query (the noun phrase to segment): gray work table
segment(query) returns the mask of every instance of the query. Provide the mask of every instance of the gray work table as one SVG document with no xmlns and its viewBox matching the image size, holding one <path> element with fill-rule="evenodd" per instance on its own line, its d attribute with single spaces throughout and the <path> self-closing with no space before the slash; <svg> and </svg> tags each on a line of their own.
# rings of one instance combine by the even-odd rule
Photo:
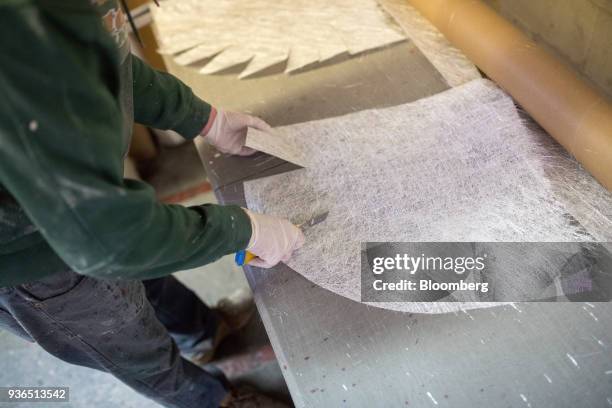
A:
<svg viewBox="0 0 612 408">
<path fill-rule="evenodd" d="M 246 267 L 245 272 L 254 292 L 257 306 L 297 407 L 573 407 L 612 407 L 612 308 L 610 304 L 531 303 L 443 315 L 403 314 L 359 304 L 318 287 L 284 265 L 268 270 Z M 274 125 L 279 125 L 338 115 L 358 110 L 407 102 L 438 93 L 447 87 L 434 69 L 411 44 L 406 43 L 361 57 L 289 77 L 281 73 L 250 81 L 236 81 L 233 76 L 200 78 L 184 71 L 182 78 L 204 95 L 213 91 L 215 103 L 259 114 Z M 245 205 L 243 181 L 296 169 L 293 165 L 260 153 L 248 158 L 223 156 L 204 144 L 197 143 L 204 165 L 220 202 Z M 224 91 L 230 94 L 223 100 Z"/>
</svg>

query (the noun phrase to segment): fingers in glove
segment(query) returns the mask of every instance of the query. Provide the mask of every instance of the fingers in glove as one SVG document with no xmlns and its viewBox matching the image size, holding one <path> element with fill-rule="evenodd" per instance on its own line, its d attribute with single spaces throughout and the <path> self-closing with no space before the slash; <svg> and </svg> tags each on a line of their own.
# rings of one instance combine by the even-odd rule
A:
<svg viewBox="0 0 612 408">
<path fill-rule="evenodd" d="M 304 245 L 305 241 L 305 237 L 302 231 L 298 228 L 298 232 L 299 232 L 294 245 L 293 244 L 293 249 L 294 251 L 300 248 Z"/>
<path fill-rule="evenodd" d="M 295 242 L 291 249 L 285 253 L 281 260 L 282 262 L 287 263 L 292 257 L 295 251 L 302 247 L 304 243 L 304 235 L 303 235 L 300 230 L 300 234 L 297 237 Z"/>
<path fill-rule="evenodd" d="M 253 116 L 249 116 L 248 119 L 247 125 L 250 127 L 263 131 L 268 131 L 272 129 L 271 126 L 261 119 L 257 117 Z"/>
<path fill-rule="evenodd" d="M 258 257 L 253 259 L 249 262 L 250 267 L 251 266 L 255 266 L 260 268 L 264 268 L 266 269 L 271 268 L 277 265 L 280 261 L 281 260 L 277 260 L 267 261 Z"/>
<path fill-rule="evenodd" d="M 237 153 L 237 151 L 235 148 L 231 147 L 228 148 L 226 147 L 215 146 L 216 150 L 217 150 L 222 153 L 225 154 L 233 155 Z"/>
<path fill-rule="evenodd" d="M 257 150 L 250 148 L 244 145 L 238 153 L 238 155 L 243 156 L 250 156 L 256 153 L 257 151 Z"/>
</svg>

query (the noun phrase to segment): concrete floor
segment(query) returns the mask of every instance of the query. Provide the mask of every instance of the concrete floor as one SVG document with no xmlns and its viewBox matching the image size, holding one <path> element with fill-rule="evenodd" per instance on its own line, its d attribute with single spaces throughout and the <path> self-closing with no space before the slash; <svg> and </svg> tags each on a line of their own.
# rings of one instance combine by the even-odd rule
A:
<svg viewBox="0 0 612 408">
<path fill-rule="evenodd" d="M 3 363 L 0 372 L 0 386 L 64 386 L 70 388 L 70 403 L 53 403 L 56 408 L 71 407 L 118 407 L 125 408 L 158 406 L 151 401 L 141 396 L 108 374 L 86 368 L 70 365 L 50 355 L 38 346 L 0 330 L 0 355 Z M 208 305 L 213 306 L 222 298 L 240 293 L 250 295 L 250 290 L 241 269 L 235 265 L 231 254 L 212 264 L 192 270 L 179 272 L 176 276 L 199 295 Z M 204 171 L 191 144 L 181 146 L 164 149 L 159 159 L 152 165 L 154 169 L 149 180 L 161 198 L 205 181 Z M 231 380 L 236 383 L 248 383 L 287 401 L 289 395 L 280 370 L 273 356 L 264 361 L 257 361 Z M 269 342 L 261 321 L 256 317 L 239 336 L 229 341 L 220 352 L 225 360 L 235 354 L 250 355 L 255 350 L 270 350 Z M 215 202 L 213 192 L 206 192 L 190 198 L 181 203 L 187 206 Z M 0 403 L 0 407 L 42 407 L 41 403 L 33 404 Z"/>
</svg>

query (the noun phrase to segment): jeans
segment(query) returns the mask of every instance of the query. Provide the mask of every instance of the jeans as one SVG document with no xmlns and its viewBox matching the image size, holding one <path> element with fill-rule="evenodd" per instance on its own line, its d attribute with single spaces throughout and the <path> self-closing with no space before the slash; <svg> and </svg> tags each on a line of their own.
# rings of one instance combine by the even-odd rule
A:
<svg viewBox="0 0 612 408">
<path fill-rule="evenodd" d="M 30 341 L 36 342 L 49 353 L 67 362 L 108 372 L 138 392 L 166 407 L 217 407 L 228 392 L 223 382 L 182 357 L 179 351 L 190 352 L 206 343 L 211 344 L 219 319 L 196 295 L 171 276 L 147 281 L 94 279 L 66 270 L 32 283 L 0 288 L 0 326 Z"/>
</svg>

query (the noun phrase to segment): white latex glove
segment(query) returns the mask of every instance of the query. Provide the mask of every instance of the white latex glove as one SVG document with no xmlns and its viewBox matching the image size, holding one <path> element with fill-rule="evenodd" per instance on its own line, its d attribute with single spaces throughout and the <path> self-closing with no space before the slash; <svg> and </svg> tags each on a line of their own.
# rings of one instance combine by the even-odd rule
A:
<svg viewBox="0 0 612 408">
<path fill-rule="evenodd" d="M 263 131 L 272 129 L 266 122 L 256 117 L 245 114 L 234 112 L 228 112 L 221 109 L 217 110 L 213 109 L 211 123 L 207 124 L 205 128 L 201 134 L 207 142 L 214 146 L 221 152 L 242 156 L 246 156 L 254 154 L 256 150 L 246 147 L 245 144 L 248 126 Z"/>
<path fill-rule="evenodd" d="M 255 266 L 265 268 L 269 268 L 274 266 L 280 262 L 287 262 L 290 258 L 293 252 L 301 247 L 304 243 L 304 235 L 300 229 L 287 220 L 267 215 L 254 213 L 246 209 L 245 210 L 251 220 L 252 234 L 248 247 L 246 249 L 256 256 L 249 264 Z"/>
</svg>

